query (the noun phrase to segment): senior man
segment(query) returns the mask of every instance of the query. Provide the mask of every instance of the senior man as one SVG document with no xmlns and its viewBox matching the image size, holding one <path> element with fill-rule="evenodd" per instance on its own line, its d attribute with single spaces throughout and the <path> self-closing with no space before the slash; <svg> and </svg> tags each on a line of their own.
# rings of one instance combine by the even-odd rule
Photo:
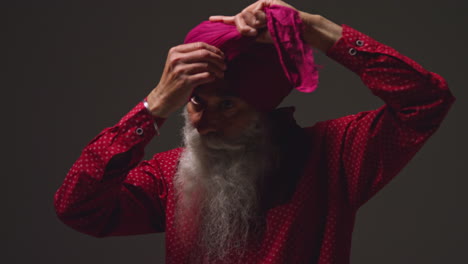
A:
<svg viewBox="0 0 468 264">
<path fill-rule="evenodd" d="M 160 82 L 149 95 L 114 126 L 103 131 L 87 145 L 55 195 L 56 213 L 64 223 L 81 232 L 99 237 L 166 232 L 166 263 L 349 263 L 352 231 L 357 210 L 396 175 L 409 161 L 439 126 L 454 100 L 444 80 L 396 51 L 345 25 L 340 26 L 318 15 L 300 12 L 284 2 L 262 0 L 249 6 L 236 16 L 215 16 L 197 26 L 187 36 L 184 44 L 170 49 Z M 291 108 L 276 108 L 284 97 L 294 88 L 304 92 L 312 92 L 317 84 L 317 72 L 310 47 L 318 49 L 360 76 L 372 93 L 384 100 L 385 105 L 377 109 L 318 123 L 311 127 L 301 128 L 294 121 Z M 158 133 L 166 118 L 185 105 L 184 147 L 157 154 L 150 160 L 141 161 L 146 144 Z"/>
</svg>

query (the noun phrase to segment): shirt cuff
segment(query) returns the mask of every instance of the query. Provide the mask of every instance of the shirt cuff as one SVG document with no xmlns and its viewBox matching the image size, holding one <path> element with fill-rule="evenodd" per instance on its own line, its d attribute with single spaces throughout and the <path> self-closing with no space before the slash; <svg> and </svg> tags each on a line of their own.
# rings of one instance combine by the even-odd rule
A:
<svg viewBox="0 0 468 264">
<path fill-rule="evenodd" d="M 144 106 L 143 102 L 140 102 L 126 115 L 119 121 L 118 126 L 120 129 L 119 138 L 124 137 L 125 139 L 124 141 L 132 145 L 142 142 L 146 145 L 157 133 L 154 124 L 154 119 Z"/>
<path fill-rule="evenodd" d="M 343 30 L 342 33 L 342 37 L 327 51 L 326 55 L 359 75 L 365 70 L 371 60 L 377 58 L 375 56 L 384 55 L 393 57 L 403 62 L 422 74 L 428 74 L 428 72 L 420 65 L 414 61 L 398 52 L 398 51 L 391 47 L 381 43 L 366 35 L 346 25 L 342 25 Z"/>
<path fill-rule="evenodd" d="M 365 68 L 366 63 L 371 56 L 372 58 L 372 53 L 376 52 L 381 44 L 368 36 L 346 25 L 342 25 L 342 37 L 328 50 L 326 55 L 349 69 L 354 72 L 359 74 L 361 70 Z"/>
<path fill-rule="evenodd" d="M 159 128 L 162 126 L 166 119 L 161 117 L 155 117 L 152 115 L 146 98 L 142 101 L 149 115 L 150 114 L 154 120 L 154 126 L 156 131 L 156 135 L 160 136 Z"/>
</svg>

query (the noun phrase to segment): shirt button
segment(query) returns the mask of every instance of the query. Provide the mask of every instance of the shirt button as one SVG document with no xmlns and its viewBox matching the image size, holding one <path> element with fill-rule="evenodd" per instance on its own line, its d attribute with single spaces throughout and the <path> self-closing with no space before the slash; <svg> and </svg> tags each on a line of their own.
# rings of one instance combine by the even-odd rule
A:
<svg viewBox="0 0 468 264">
<path fill-rule="evenodd" d="M 353 48 L 350 48 L 349 50 L 349 54 L 353 56 L 357 54 L 357 50 Z"/>
<path fill-rule="evenodd" d="M 357 40 L 356 43 L 357 46 L 362 47 L 364 44 L 365 43 L 361 40 Z"/>
<path fill-rule="evenodd" d="M 143 135 L 144 132 L 142 128 L 137 128 L 135 131 L 136 134 L 140 136 Z"/>
</svg>

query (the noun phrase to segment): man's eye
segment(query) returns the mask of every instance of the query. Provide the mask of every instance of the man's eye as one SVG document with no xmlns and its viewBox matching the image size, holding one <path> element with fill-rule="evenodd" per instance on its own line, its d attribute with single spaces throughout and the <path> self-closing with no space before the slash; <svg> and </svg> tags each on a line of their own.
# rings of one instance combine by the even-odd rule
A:
<svg viewBox="0 0 468 264">
<path fill-rule="evenodd" d="M 234 107 L 234 102 L 231 100 L 223 100 L 220 105 L 222 109 L 226 110 L 229 109 L 230 109 Z"/>
<path fill-rule="evenodd" d="M 199 100 L 198 96 L 192 96 L 190 100 L 193 104 L 198 105 L 201 103 L 200 98 Z"/>
</svg>

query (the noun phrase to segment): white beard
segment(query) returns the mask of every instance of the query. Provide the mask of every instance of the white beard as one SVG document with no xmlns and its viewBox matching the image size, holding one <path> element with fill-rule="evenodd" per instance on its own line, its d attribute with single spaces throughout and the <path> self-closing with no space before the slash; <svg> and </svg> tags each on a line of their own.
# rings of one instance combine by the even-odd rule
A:
<svg viewBox="0 0 468 264">
<path fill-rule="evenodd" d="M 269 141 L 266 122 L 259 118 L 235 141 L 228 141 L 212 136 L 201 136 L 186 118 L 185 126 L 183 130 L 185 146 L 174 181 L 175 190 L 177 196 L 175 222 L 179 240 L 191 253 L 190 259 L 195 263 L 208 263 L 221 260 L 229 255 L 241 258 L 249 241 L 257 232 L 261 220 L 259 200 L 259 187 L 264 176 L 273 169 L 273 161 L 277 152 Z"/>
</svg>

